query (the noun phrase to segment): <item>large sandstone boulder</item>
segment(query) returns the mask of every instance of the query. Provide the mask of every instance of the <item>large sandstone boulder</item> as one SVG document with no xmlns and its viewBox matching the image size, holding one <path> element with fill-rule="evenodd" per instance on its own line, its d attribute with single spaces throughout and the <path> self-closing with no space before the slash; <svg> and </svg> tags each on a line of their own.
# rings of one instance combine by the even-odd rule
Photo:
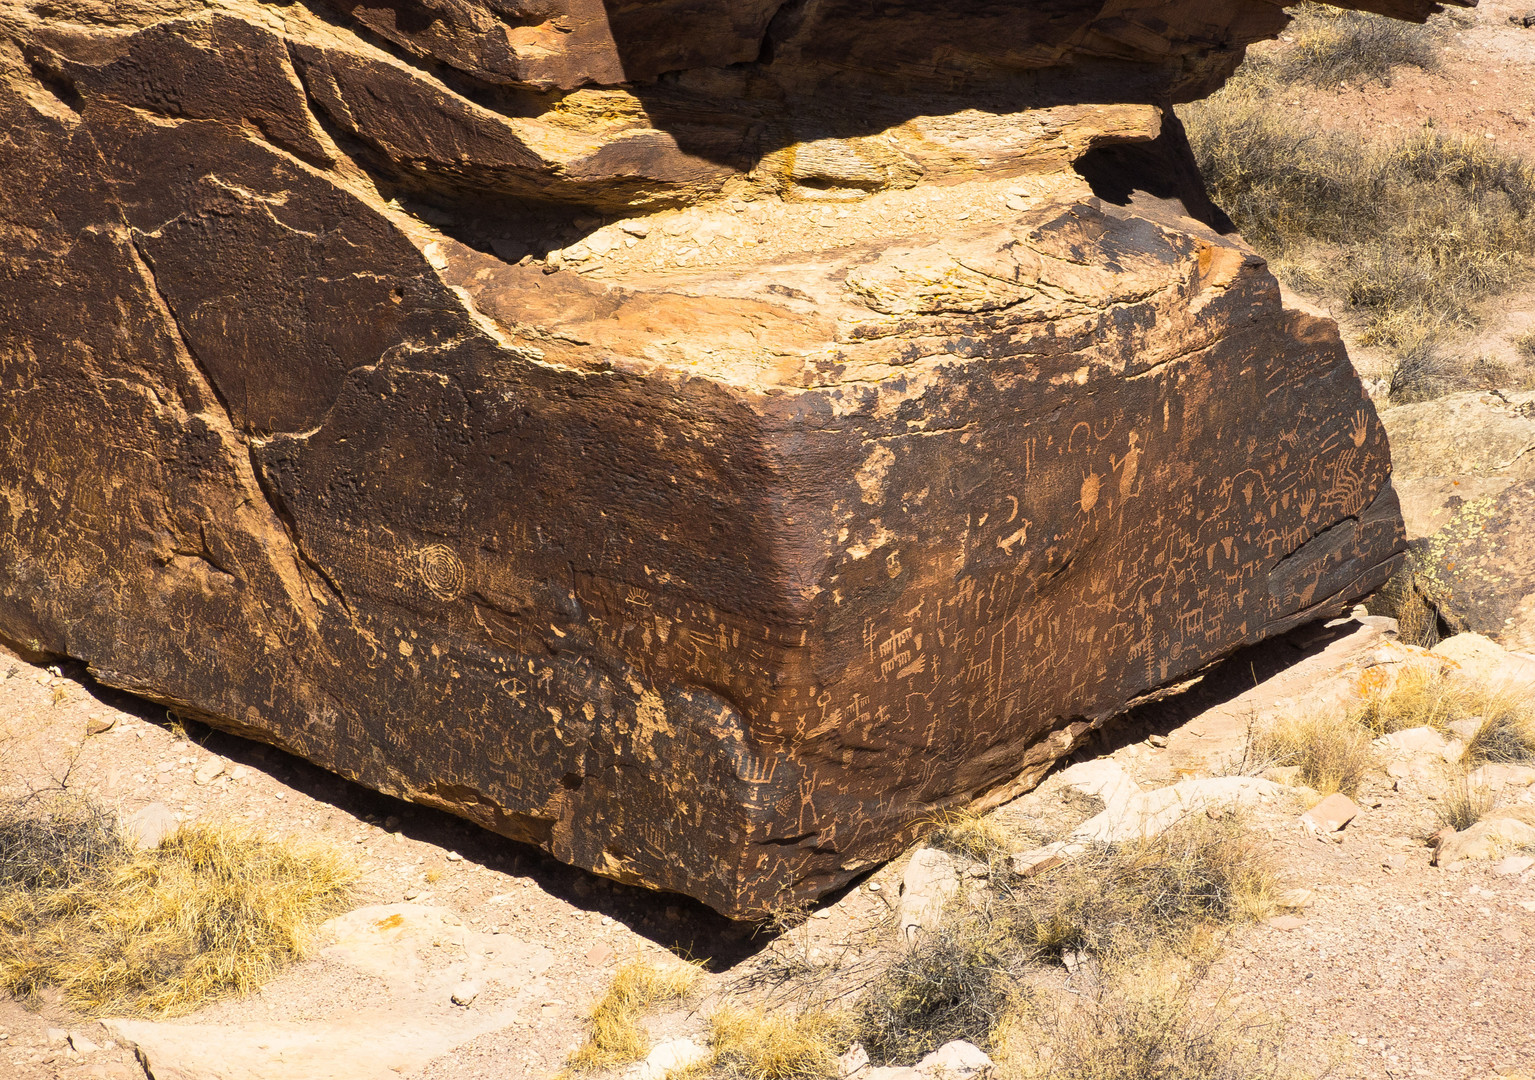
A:
<svg viewBox="0 0 1535 1080">
<path fill-rule="evenodd" d="M 1409 539 L 1428 537 L 1448 525 L 1464 505 L 1496 496 L 1516 482 L 1535 479 L 1535 392 L 1476 391 L 1449 395 L 1439 399 L 1385 409 L 1381 416 L 1393 448 L 1393 480 L 1399 494 Z"/>
<path fill-rule="evenodd" d="M 1404 542 L 1384 433 L 1330 322 L 1286 310 L 1262 260 L 1218 227 L 1165 102 L 1215 87 L 1251 41 L 1282 26 L 1282 8 L 1246 1 L 1122 11 L 1093 5 L 638 3 L 525 5 L 470 0 L 372 5 L 8 0 L 0 25 L 0 635 L 28 651 L 81 657 L 100 679 L 297 753 L 378 789 L 448 810 L 598 873 L 695 896 L 731 915 L 753 915 L 830 890 L 901 849 L 940 810 L 1017 791 L 1129 702 L 1246 644 L 1345 608 L 1392 573 Z M 1388 10 L 1421 19 L 1432 5 L 1402 1 Z"/>
<path fill-rule="evenodd" d="M 1401 618 L 1405 632 L 1422 623 L 1416 637 L 1430 644 L 1439 634 L 1469 631 L 1486 635 L 1510 650 L 1535 650 L 1535 393 L 1482 391 L 1450 395 L 1436 400 L 1387 409 L 1381 415 L 1393 447 L 1393 481 L 1399 492 L 1411 551 L 1410 562 L 1371 603 L 1371 607 Z"/>
<path fill-rule="evenodd" d="M 1535 480 L 1523 480 L 1510 485 L 1498 494 L 1464 502 L 1445 526 L 1429 537 L 1412 542 L 1412 559 L 1416 582 L 1451 630 L 1481 633 L 1509 650 L 1535 652 Z"/>
</svg>

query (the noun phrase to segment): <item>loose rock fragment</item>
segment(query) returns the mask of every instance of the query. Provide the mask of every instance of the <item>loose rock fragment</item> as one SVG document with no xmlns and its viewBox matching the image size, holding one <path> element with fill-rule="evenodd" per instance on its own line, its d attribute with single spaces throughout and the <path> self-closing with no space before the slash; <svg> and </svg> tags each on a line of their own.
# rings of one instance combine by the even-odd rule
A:
<svg viewBox="0 0 1535 1080">
<path fill-rule="evenodd" d="M 946 905 L 959 892 L 960 880 L 954 859 L 945 852 L 930 848 L 922 848 L 913 854 L 904 874 L 898 916 L 901 932 L 907 941 L 914 941 L 921 931 L 936 928 Z"/>
<path fill-rule="evenodd" d="M 1303 815 L 1302 820 L 1311 828 L 1322 833 L 1336 833 L 1346 827 L 1360 812 L 1359 806 L 1346 796 L 1338 792 L 1325 798 L 1314 807 Z"/>
</svg>

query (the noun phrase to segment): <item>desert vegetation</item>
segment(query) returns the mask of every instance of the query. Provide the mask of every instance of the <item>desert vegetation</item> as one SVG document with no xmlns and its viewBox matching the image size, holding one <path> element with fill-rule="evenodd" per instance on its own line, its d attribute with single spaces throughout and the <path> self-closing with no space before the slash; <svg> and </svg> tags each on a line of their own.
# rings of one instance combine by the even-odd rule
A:
<svg viewBox="0 0 1535 1080">
<path fill-rule="evenodd" d="M 1298 86 L 1332 86 L 1352 80 L 1386 80 L 1400 66 L 1432 67 L 1448 16 L 1419 27 L 1364 13 L 1310 5 L 1301 9 L 1284 42 L 1254 55 L 1220 93 L 1181 110 L 1192 145 L 1213 197 L 1291 288 L 1347 305 L 1361 326 L 1360 341 L 1381 347 L 1395 357 L 1388 380 L 1392 402 L 1416 401 L 1473 384 L 1484 371 L 1450 347 L 1457 335 L 1480 325 L 1493 298 L 1529 277 L 1535 264 L 1535 167 L 1473 136 L 1426 128 L 1405 137 L 1359 135 L 1301 122 L 1280 107 Z"/>
<path fill-rule="evenodd" d="M 970 1042 L 1013 1064 L 1017 1076 L 1083 1078 L 1182 1076 L 1213 1079 L 1274 1075 L 1280 1028 L 1268 1019 L 1246 1017 L 1207 994 L 1206 978 L 1219 928 L 1267 915 L 1274 907 L 1274 870 L 1240 817 L 1199 814 L 1145 840 L 1096 848 L 1067 864 L 1036 876 L 1017 876 L 993 861 L 990 884 L 953 899 L 936 926 L 887 954 L 863 991 L 844 1001 L 817 1001 L 814 994 L 776 1009 L 734 1003 L 699 1005 L 709 1014 L 708 1055 L 692 1071 L 757 1080 L 810 1080 L 838 1075 L 838 1057 L 856 1042 L 876 1064 L 910 1064 L 955 1039 Z M 635 961 L 623 966 L 590 1016 L 590 1039 L 569 1062 L 574 1069 L 612 1067 L 643 1057 L 650 1044 L 639 1022 L 647 1007 L 687 997 L 695 985 L 688 969 Z M 1085 980 L 1091 991 L 1090 1009 L 1066 1009 L 1058 981 L 1062 975 Z M 940 829 L 933 835 L 946 845 L 955 840 Z"/>
<path fill-rule="evenodd" d="M 663 964 L 643 959 L 633 959 L 619 968 L 606 992 L 597 1002 L 589 1014 L 590 1032 L 586 1041 L 568 1062 L 573 1070 L 584 1071 L 605 1068 L 641 1059 L 650 1048 L 649 1036 L 642 1024 L 643 1013 L 656 1005 L 679 1000 L 687 996 L 701 974 L 698 966 L 677 961 Z"/>
<path fill-rule="evenodd" d="M 319 923 L 347 905 L 356 874 L 349 862 L 330 850 L 265 837 L 250 830 L 196 823 L 182 825 L 152 849 L 139 852 L 119 827 L 114 815 L 86 800 L 58 792 L 46 798 L 25 798 L 0 811 L 0 988 L 21 1000 L 35 1000 L 50 987 L 81 1014 L 175 1015 L 221 996 L 253 992 L 286 964 L 307 954 Z"/>
</svg>

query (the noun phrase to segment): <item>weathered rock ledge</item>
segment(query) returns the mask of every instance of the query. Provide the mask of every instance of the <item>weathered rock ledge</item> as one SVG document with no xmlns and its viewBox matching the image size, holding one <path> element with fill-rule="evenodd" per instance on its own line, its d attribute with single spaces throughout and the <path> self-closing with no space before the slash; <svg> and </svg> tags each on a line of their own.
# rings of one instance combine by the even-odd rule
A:
<svg viewBox="0 0 1535 1080">
<path fill-rule="evenodd" d="M 737 916 L 832 890 L 903 847 L 936 811 L 1026 788 L 1097 724 L 1242 645 L 1346 607 L 1389 577 L 1404 545 L 1385 435 L 1330 322 L 1284 309 L 1273 277 L 1203 198 L 1167 103 L 1217 86 L 1247 43 L 1282 26 L 1282 8 L 1256 2 L 1134 11 L 949 4 L 872 15 L 857 4 L 611 4 L 550 12 L 457 0 L 393 5 L 7 3 L 0 19 L 0 635 L 32 651 L 84 658 L 98 678 L 286 748 L 373 787 L 449 810 L 607 876 L 686 893 Z"/>
</svg>

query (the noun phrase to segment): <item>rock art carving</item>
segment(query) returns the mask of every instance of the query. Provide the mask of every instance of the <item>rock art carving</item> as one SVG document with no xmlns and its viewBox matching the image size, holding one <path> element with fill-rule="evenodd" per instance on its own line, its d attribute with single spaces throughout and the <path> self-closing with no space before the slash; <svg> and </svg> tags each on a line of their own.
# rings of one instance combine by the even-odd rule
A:
<svg viewBox="0 0 1535 1080">
<path fill-rule="evenodd" d="M 1392 573 L 1404 543 L 1385 436 L 1330 322 L 1285 309 L 1273 278 L 1204 196 L 1170 103 L 1207 93 L 1288 16 L 1259 0 L 1159 5 L 800 2 L 349 0 L 3 0 L 0 20 L 0 636 L 31 653 L 78 656 L 101 679 L 627 882 L 684 892 L 736 917 L 824 894 L 902 849 L 938 811 L 1019 791 L 1126 704 L 1248 643 L 1345 608 Z M 1422 0 L 1358 5 L 1419 20 L 1435 8 Z"/>
</svg>

